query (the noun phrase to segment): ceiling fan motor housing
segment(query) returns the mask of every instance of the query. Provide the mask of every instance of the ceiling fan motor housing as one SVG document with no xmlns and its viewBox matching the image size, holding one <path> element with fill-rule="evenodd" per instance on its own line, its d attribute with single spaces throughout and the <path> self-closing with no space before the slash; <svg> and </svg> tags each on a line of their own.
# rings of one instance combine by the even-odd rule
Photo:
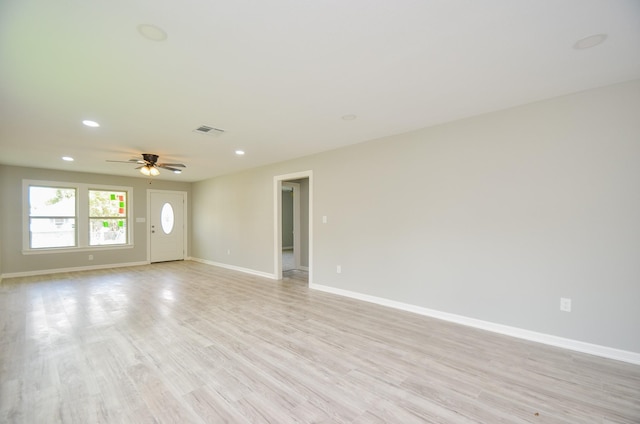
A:
<svg viewBox="0 0 640 424">
<path fill-rule="evenodd" d="M 142 155 L 145 161 L 151 163 L 151 164 L 155 164 L 157 161 L 159 157 L 158 155 L 146 153 L 143 153 Z"/>
</svg>

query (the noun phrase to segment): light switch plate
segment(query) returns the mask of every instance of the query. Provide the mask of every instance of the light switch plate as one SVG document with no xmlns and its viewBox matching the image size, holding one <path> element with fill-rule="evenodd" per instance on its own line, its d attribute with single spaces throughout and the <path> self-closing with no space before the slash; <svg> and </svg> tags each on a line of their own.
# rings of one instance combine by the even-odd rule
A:
<svg viewBox="0 0 640 424">
<path fill-rule="evenodd" d="M 560 301 L 560 310 L 566 312 L 571 312 L 571 299 L 569 298 L 561 298 Z"/>
</svg>

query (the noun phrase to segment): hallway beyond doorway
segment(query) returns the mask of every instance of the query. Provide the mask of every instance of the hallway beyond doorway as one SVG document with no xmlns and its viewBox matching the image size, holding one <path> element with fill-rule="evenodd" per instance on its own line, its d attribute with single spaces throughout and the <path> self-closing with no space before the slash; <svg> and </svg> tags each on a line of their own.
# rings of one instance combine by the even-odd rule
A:
<svg viewBox="0 0 640 424">
<path fill-rule="evenodd" d="M 300 282 L 307 284 L 308 282 L 308 271 L 295 268 L 295 261 L 293 249 L 282 249 L 282 263 L 283 279 Z"/>
</svg>

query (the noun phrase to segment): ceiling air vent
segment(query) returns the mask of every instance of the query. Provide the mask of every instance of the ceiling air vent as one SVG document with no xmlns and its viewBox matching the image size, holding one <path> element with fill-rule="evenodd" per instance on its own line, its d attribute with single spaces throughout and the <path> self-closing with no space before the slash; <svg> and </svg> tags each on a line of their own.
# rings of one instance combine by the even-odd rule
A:
<svg viewBox="0 0 640 424">
<path fill-rule="evenodd" d="M 208 126 L 204 125 L 201 126 L 194 130 L 194 132 L 207 135 L 215 135 L 213 136 L 222 135 L 225 131 L 225 130 Z"/>
</svg>

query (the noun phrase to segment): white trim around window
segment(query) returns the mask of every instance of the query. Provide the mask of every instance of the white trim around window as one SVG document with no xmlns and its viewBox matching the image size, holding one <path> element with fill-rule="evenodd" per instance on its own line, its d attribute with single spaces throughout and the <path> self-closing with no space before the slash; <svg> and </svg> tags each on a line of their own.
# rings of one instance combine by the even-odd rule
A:
<svg viewBox="0 0 640 424">
<path fill-rule="evenodd" d="M 37 254 L 92 251 L 125 249 L 133 247 L 133 188 L 131 187 L 52 181 L 30 180 L 22 180 L 22 214 L 23 222 L 22 253 L 26 255 Z M 76 233 L 76 246 L 70 247 L 30 248 L 30 217 L 29 188 L 32 186 L 76 189 L 76 213 L 75 217 Z M 90 246 L 89 241 L 89 190 L 100 190 L 122 192 L 126 192 L 127 244 L 103 245 Z"/>
</svg>

